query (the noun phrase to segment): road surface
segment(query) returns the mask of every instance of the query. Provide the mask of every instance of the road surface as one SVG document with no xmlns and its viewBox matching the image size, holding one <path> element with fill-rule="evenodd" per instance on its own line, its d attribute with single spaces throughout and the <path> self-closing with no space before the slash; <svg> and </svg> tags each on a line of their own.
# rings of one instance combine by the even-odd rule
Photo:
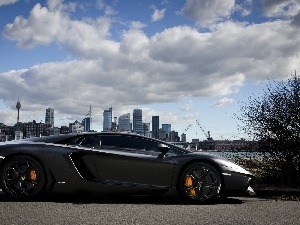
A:
<svg viewBox="0 0 300 225">
<path fill-rule="evenodd" d="M 10 200 L 0 191 L 0 224 L 4 225 L 21 224 L 70 224 L 74 225 L 89 224 L 114 224 L 119 225 L 126 224 L 139 224 L 143 225 L 152 224 L 158 225 L 191 224 L 195 224 L 199 225 L 206 224 L 231 224 L 260 224 L 265 225 L 270 224 L 274 225 L 291 224 L 300 224 L 300 202 L 294 201 L 280 201 L 246 197 L 218 199 L 214 204 L 204 205 L 190 205 L 179 201 L 175 198 L 165 197 L 128 197 L 86 196 L 46 196 L 31 202 L 18 202 Z"/>
</svg>

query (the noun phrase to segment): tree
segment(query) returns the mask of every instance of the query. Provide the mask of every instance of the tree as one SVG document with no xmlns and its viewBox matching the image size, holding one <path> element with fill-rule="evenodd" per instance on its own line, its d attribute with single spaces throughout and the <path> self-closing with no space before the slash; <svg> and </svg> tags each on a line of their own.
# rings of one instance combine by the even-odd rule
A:
<svg viewBox="0 0 300 225">
<path fill-rule="evenodd" d="M 264 176 L 275 178 L 276 183 L 287 186 L 300 185 L 300 175 L 299 171 L 300 163 L 300 78 L 295 71 L 295 75 L 291 75 L 286 81 L 277 81 L 269 82 L 266 89 L 263 90 L 263 95 L 259 97 L 251 96 L 248 102 L 241 103 L 241 113 L 237 118 L 243 123 L 240 127 L 243 132 L 249 135 L 252 144 L 250 150 L 257 153 L 251 155 L 252 167 L 263 168 L 264 172 Z"/>
</svg>

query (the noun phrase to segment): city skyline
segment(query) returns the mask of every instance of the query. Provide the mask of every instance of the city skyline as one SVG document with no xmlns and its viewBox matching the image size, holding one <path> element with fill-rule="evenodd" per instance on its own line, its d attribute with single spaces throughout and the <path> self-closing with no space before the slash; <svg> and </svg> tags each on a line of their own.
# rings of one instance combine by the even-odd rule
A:
<svg viewBox="0 0 300 225">
<path fill-rule="evenodd" d="M 184 136 L 184 140 L 181 140 L 181 134 L 174 130 L 175 129 L 171 130 L 171 124 L 159 124 L 159 116 L 152 116 L 152 128 L 150 131 L 150 123 L 144 123 L 142 117 L 142 109 L 133 109 L 132 118 L 132 121 L 129 113 L 127 113 L 118 117 L 116 116 L 113 117 L 113 111 L 112 107 L 103 111 L 103 121 L 106 121 L 103 126 L 103 130 L 92 130 L 92 119 L 91 115 L 92 107 L 90 103 L 90 110 L 81 123 L 77 120 L 68 124 L 62 125 L 61 128 L 69 126 L 69 130 L 71 125 L 71 124 L 76 126 L 75 131 L 71 130 L 68 132 L 83 132 L 94 131 L 98 132 L 107 131 L 117 131 L 122 132 L 126 131 L 158 139 L 161 139 L 160 135 L 162 131 L 166 136 L 162 139 L 171 141 L 167 137 L 171 135 L 171 131 L 177 133 L 178 141 L 182 141 L 186 142 L 186 135 Z M 54 110 L 56 109 L 50 108 L 46 108 L 45 117 L 44 123 L 41 121 L 36 123 L 36 120 L 30 121 L 19 121 L 19 119 L 21 104 L 18 97 L 18 101 L 16 105 L 17 111 L 17 121 L 14 127 L 23 124 L 29 124 L 27 128 L 30 130 L 30 125 L 31 124 L 43 124 L 45 125 L 42 127 L 47 128 L 61 129 L 54 125 Z M 139 128 L 133 128 L 134 120 L 137 120 L 138 126 L 136 125 Z M 17 129 L 18 133 L 14 135 L 22 138 L 23 134 L 20 136 L 19 130 Z M 37 136 L 44 135 L 39 131 Z M 4 122 L 0 122 L 0 124 L 7 126 Z M 60 134 L 66 133 L 65 128 L 64 131 Z M 78 127 L 79 123 L 83 128 Z M 122 129 L 124 125 L 127 129 Z M 31 127 L 34 131 L 36 128 Z M 29 132 L 32 138 L 31 131 Z M 115 117 L 115 120 L 111 119 Z M 124 121 L 121 123 L 120 125 L 120 121 Z M 39 129 L 40 131 L 40 126 L 38 125 Z M 58 131 L 53 131 L 54 133 Z M 119 123 L 116 123 L 117 120 Z"/>
</svg>

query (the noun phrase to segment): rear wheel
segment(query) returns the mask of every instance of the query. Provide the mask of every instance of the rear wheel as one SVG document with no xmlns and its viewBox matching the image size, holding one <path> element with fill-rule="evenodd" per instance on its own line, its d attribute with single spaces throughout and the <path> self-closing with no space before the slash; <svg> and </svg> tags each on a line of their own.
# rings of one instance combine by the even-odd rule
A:
<svg viewBox="0 0 300 225">
<path fill-rule="evenodd" d="M 219 172 L 212 166 L 210 164 L 199 162 L 200 163 L 195 163 L 188 166 L 181 174 L 179 179 L 178 188 L 179 194 L 186 200 L 199 203 L 206 203 L 211 201 L 216 198 L 219 194 L 221 189 L 221 178 Z"/>
<path fill-rule="evenodd" d="M 37 196 L 42 193 L 45 188 L 46 184 L 46 175 L 44 170 L 41 164 L 35 159 L 31 157 L 27 156 L 17 156 L 12 158 L 3 165 L 0 176 L 2 189 L 5 194 L 15 199 L 29 199 Z"/>
</svg>

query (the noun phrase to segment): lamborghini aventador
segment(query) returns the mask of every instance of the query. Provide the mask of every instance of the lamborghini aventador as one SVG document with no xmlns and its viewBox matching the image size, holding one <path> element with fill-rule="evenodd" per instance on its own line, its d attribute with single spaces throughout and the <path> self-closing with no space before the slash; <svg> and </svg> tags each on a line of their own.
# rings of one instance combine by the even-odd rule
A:
<svg viewBox="0 0 300 225">
<path fill-rule="evenodd" d="M 101 132 L 93 133 L 87 133 L 47 136 L 0 143 L 0 187 L 7 196 L 17 200 L 27 200 L 48 193 L 71 193 L 102 194 L 152 195 L 174 194 L 188 201 L 199 203 L 208 202 L 219 196 L 233 196 L 246 190 L 251 191 L 250 182 L 253 175 L 241 167 L 225 159 L 211 154 L 199 152 L 193 152 L 156 139 L 128 133 Z"/>
</svg>

